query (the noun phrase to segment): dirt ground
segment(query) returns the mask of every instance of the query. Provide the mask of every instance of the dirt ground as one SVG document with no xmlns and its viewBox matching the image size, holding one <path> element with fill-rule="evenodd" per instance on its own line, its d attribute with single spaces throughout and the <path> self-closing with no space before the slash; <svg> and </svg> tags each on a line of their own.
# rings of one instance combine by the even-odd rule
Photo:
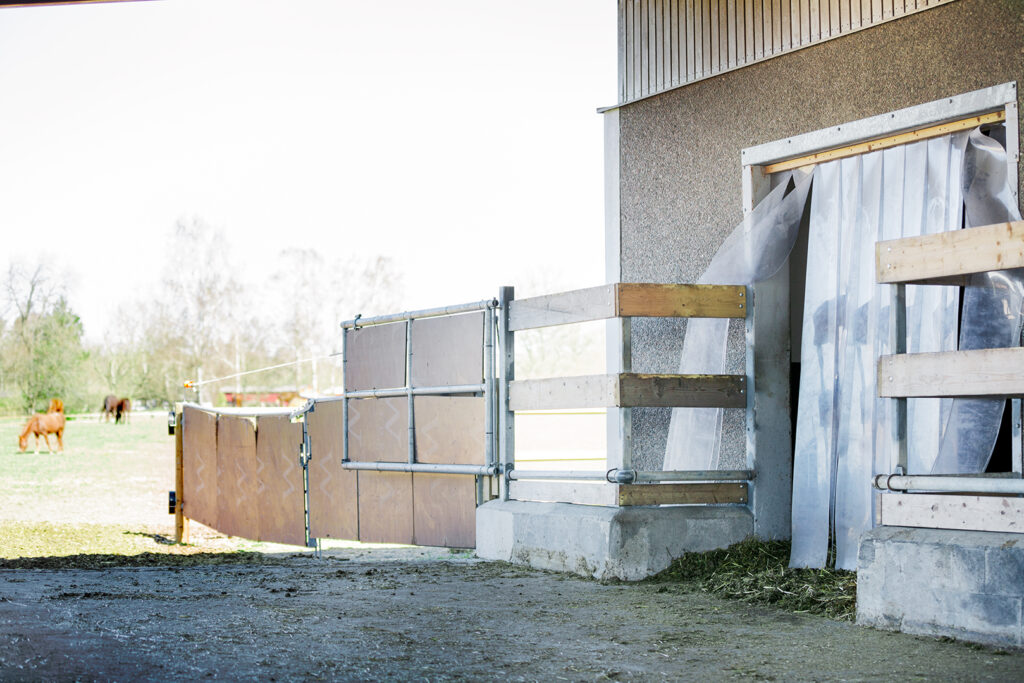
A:
<svg viewBox="0 0 1024 683">
<path fill-rule="evenodd" d="M 1021 680 L 1024 676 L 1024 654 L 873 630 L 823 618 L 725 601 L 666 584 L 607 584 L 423 549 L 371 549 L 361 548 L 326 550 L 322 559 L 290 554 L 264 564 L 57 570 L 0 570 L 0 680 L 424 680 L 590 681 L 595 680 Z"/>
<path fill-rule="evenodd" d="M 510 680 L 514 681 L 673 680 L 1024 680 L 1024 654 L 872 630 L 824 618 L 747 605 L 692 592 L 677 584 L 608 584 L 473 559 L 471 553 L 334 542 L 319 560 L 290 548 L 234 539 L 194 526 L 191 546 L 168 545 L 173 519 L 167 514 L 166 491 L 173 486 L 173 449 L 161 417 L 138 416 L 130 426 L 116 428 L 87 417 L 71 423 L 65 456 L 18 454 L 14 446 L 19 420 L 0 420 L 0 556 L 7 567 L 44 566 L 48 569 L 0 569 L 0 681 L 349 680 Z"/>
</svg>

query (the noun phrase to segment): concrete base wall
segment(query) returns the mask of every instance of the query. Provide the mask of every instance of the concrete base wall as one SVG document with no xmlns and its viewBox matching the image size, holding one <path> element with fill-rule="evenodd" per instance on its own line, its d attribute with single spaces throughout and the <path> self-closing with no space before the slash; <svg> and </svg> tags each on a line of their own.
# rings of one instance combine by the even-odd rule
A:
<svg viewBox="0 0 1024 683">
<path fill-rule="evenodd" d="M 571 572 L 600 579 L 640 580 L 666 569 L 672 560 L 690 551 L 704 551 L 724 547 L 740 541 L 753 533 L 752 515 L 747 507 L 719 506 L 635 507 L 623 508 L 517 501 L 492 501 L 477 508 L 477 555 L 487 559 L 508 561 L 537 568 Z"/>
<path fill-rule="evenodd" d="M 1024 536 L 1017 534 L 889 527 L 881 527 L 866 533 L 861 542 L 859 556 L 857 610 L 858 623 L 908 633 L 948 637 L 999 646 L 1024 647 Z"/>
</svg>

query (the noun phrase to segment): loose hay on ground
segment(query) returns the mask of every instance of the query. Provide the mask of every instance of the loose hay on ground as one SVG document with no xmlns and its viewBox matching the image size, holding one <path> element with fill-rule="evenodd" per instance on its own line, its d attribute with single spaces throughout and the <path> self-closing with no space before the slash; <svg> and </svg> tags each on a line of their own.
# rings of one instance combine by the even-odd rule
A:
<svg viewBox="0 0 1024 683">
<path fill-rule="evenodd" d="M 751 538 L 727 548 L 703 553 L 689 553 L 674 561 L 670 567 L 651 580 L 657 582 L 682 584 L 720 596 L 757 604 L 768 604 L 792 611 L 819 614 L 846 621 L 853 621 L 856 609 L 856 572 L 829 569 L 788 569 L 791 544 L 787 541 L 773 541 L 765 542 Z"/>
</svg>

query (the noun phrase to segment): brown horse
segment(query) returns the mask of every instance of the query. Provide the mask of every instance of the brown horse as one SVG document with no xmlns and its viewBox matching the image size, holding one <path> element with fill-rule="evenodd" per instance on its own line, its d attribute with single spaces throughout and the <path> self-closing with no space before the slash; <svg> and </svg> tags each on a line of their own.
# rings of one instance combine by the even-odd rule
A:
<svg viewBox="0 0 1024 683">
<path fill-rule="evenodd" d="M 117 401 L 115 409 L 115 424 L 121 423 L 122 421 L 127 424 L 130 411 L 131 411 L 131 400 L 128 398 L 122 398 Z"/>
<path fill-rule="evenodd" d="M 100 419 L 109 422 L 111 417 L 115 416 L 118 400 L 116 396 L 111 394 L 105 397 L 101 409 Z"/>
<path fill-rule="evenodd" d="M 49 434 L 56 434 L 59 452 L 63 453 L 63 433 L 66 421 L 64 413 L 63 402 L 59 399 L 51 399 L 49 408 L 49 412 L 45 414 L 35 414 L 29 418 L 23 431 L 19 437 L 19 448 L 22 453 L 27 449 L 29 435 L 33 434 L 35 438 L 35 453 L 39 452 L 39 437 L 43 436 L 49 452 L 54 453 L 49 440 Z"/>
</svg>

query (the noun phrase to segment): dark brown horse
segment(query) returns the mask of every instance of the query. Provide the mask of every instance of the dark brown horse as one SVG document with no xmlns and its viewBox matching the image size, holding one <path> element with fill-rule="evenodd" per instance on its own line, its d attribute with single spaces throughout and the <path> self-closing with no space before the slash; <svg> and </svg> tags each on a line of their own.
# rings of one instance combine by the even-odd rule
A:
<svg viewBox="0 0 1024 683">
<path fill-rule="evenodd" d="M 49 408 L 49 412 L 45 414 L 35 414 L 30 417 L 19 438 L 19 446 L 21 453 L 26 451 L 29 435 L 35 435 L 35 453 L 39 452 L 39 437 L 43 436 L 49 452 L 54 453 L 49 440 L 49 434 L 56 434 L 59 452 L 63 453 L 63 433 L 66 421 L 64 413 L 63 402 L 59 399 L 52 399 Z"/>
<path fill-rule="evenodd" d="M 101 410 L 100 419 L 109 423 L 111 417 L 115 417 L 118 400 L 115 395 L 108 395 L 104 398 Z"/>
<path fill-rule="evenodd" d="M 117 401 L 115 409 L 115 424 L 121 423 L 122 421 L 127 424 L 130 411 L 131 411 L 131 400 L 128 398 L 122 398 Z"/>
</svg>

